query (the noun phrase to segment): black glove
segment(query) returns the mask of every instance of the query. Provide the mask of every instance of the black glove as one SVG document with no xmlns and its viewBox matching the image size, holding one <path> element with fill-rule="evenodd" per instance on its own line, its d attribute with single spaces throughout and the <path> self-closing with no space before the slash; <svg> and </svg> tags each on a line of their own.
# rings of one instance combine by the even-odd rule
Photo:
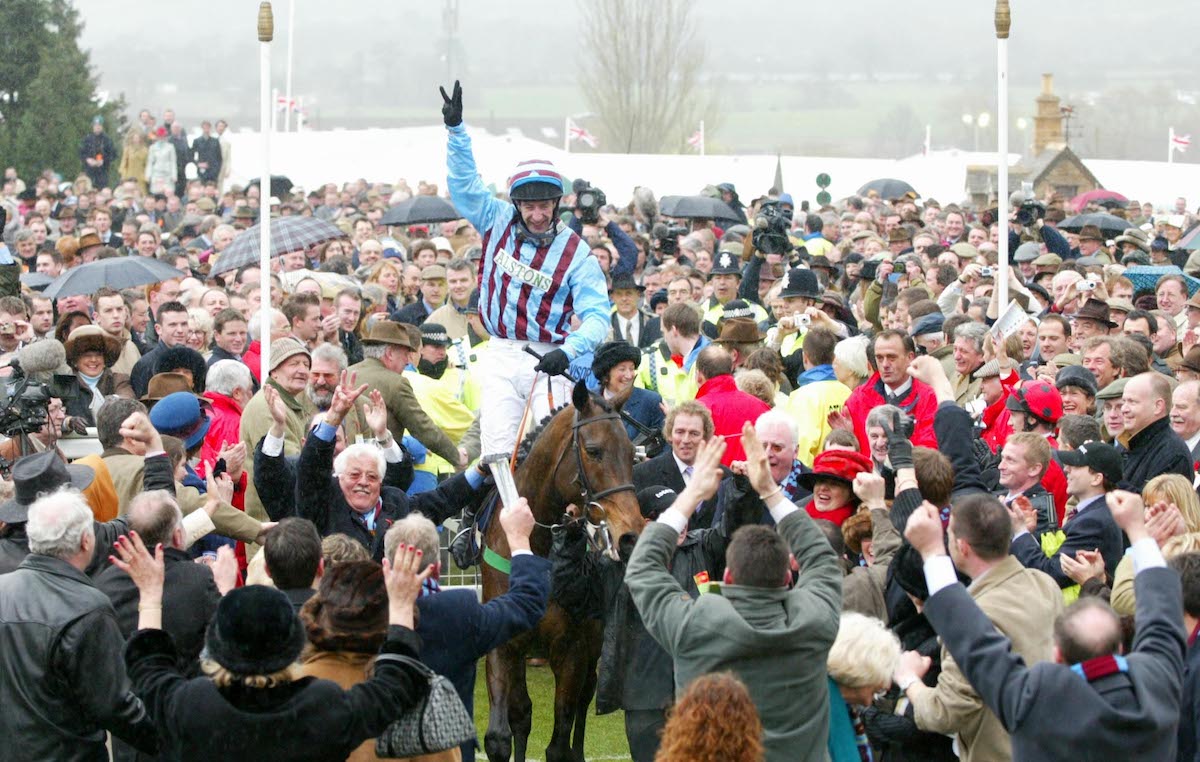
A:
<svg viewBox="0 0 1200 762">
<path fill-rule="evenodd" d="M 448 95 L 443 87 L 439 87 L 444 103 L 442 107 L 442 111 L 444 122 L 447 127 L 455 127 L 462 123 L 462 115 L 463 111 L 462 98 L 462 91 L 460 83 L 457 79 L 454 84 L 452 96 Z"/>
<path fill-rule="evenodd" d="M 893 414 L 892 426 L 884 425 L 882 427 L 888 437 L 888 458 L 893 470 L 898 471 L 902 469 L 914 467 L 912 444 L 907 437 L 899 414 Z"/>
<path fill-rule="evenodd" d="M 570 359 L 563 349 L 556 349 L 543 356 L 538 364 L 535 368 L 535 372 L 541 372 L 551 376 L 563 374 L 569 367 L 570 363 Z"/>
</svg>

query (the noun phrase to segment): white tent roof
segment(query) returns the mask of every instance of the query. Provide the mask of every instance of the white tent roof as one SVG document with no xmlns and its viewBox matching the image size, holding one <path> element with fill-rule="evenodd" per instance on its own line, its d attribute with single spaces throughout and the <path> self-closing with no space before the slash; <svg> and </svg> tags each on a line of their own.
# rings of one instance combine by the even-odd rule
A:
<svg viewBox="0 0 1200 762">
<path fill-rule="evenodd" d="M 516 163 L 533 158 L 550 159 L 568 178 L 585 178 L 615 201 L 629 199 L 636 186 L 648 186 L 658 196 L 695 194 L 708 184 L 733 182 L 744 201 L 764 194 L 773 182 L 777 157 L 769 155 L 660 155 L 569 153 L 541 141 L 513 134 L 493 135 L 474 127 L 471 132 L 476 160 L 483 180 L 501 189 Z M 419 180 L 436 183 L 445 192 L 446 160 L 446 131 L 441 125 L 390 129 L 344 130 L 275 133 L 271 144 L 272 174 L 285 175 L 308 191 L 326 182 L 341 183 L 361 177 L 373 182 L 395 182 L 403 177 L 414 188 Z M 828 190 L 835 200 L 849 195 L 871 179 L 890 177 L 907 181 L 924 197 L 934 197 L 944 204 L 963 200 L 968 166 L 996 164 L 996 153 L 945 150 L 898 159 L 842 158 L 781 156 L 785 189 L 800 199 L 817 195 L 816 176 L 824 172 L 833 180 Z M 1131 197 L 1165 206 L 1200 183 L 1200 164 L 1094 160 L 1084 162 L 1105 187 Z M 258 133 L 240 132 L 227 135 L 232 145 L 231 182 L 243 183 L 259 175 L 261 146 Z M 1017 154 L 1009 154 L 1010 166 L 1020 158 Z"/>
</svg>

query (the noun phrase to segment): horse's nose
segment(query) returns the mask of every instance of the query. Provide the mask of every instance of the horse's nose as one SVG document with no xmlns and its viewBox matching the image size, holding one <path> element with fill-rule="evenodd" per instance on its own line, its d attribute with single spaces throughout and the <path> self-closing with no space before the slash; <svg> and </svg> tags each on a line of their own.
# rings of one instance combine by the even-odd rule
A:
<svg viewBox="0 0 1200 762">
<path fill-rule="evenodd" d="M 637 541 L 637 535 L 633 533 L 626 533 L 621 535 L 617 542 L 617 546 L 619 557 L 626 560 L 631 556 Z"/>
</svg>

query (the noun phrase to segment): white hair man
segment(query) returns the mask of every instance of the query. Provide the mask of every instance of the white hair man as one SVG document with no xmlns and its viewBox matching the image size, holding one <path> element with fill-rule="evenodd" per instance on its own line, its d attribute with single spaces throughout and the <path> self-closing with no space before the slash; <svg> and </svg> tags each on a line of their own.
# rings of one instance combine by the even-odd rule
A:
<svg viewBox="0 0 1200 762">
<path fill-rule="evenodd" d="M 151 754 L 156 748 L 154 724 L 141 701 L 130 690 L 123 657 L 124 641 L 109 600 L 84 574 L 97 550 L 92 511 L 78 490 L 65 489 L 40 498 L 29 507 L 27 529 L 31 553 L 15 571 L 0 577 L 0 637 L 7 646 L 0 650 L 0 666 L 6 678 L 0 682 L 0 698 L 5 710 L 0 715 L 0 728 L 10 749 L 20 749 L 18 756 L 30 759 L 107 758 L 106 730 Z"/>
<path fill-rule="evenodd" d="M 281 519 L 288 515 L 297 515 L 313 522 L 322 537 L 341 532 L 359 541 L 379 560 L 384 556 L 384 533 L 394 522 L 415 511 L 434 519 L 437 523 L 460 512 L 463 506 L 477 499 L 487 476 L 477 466 L 443 481 L 436 489 L 409 497 L 401 489 L 383 484 L 387 460 L 379 446 L 372 443 L 353 443 L 334 458 L 336 430 L 367 386 L 351 387 L 351 371 L 345 371 L 323 420 L 315 427 L 304 442 L 295 476 L 295 501 L 278 503 L 280 514 L 272 514 L 272 519 Z M 256 468 L 256 479 L 260 491 L 281 489 L 279 485 L 270 483 L 269 471 Z M 277 395 L 272 388 L 267 394 L 272 398 Z"/>
</svg>

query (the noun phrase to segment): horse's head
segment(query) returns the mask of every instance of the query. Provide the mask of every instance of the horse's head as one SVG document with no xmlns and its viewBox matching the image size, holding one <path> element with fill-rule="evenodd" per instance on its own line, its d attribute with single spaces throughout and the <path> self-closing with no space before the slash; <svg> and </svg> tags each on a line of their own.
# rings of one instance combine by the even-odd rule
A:
<svg viewBox="0 0 1200 762">
<path fill-rule="evenodd" d="M 558 479 L 566 478 L 568 484 L 560 485 L 564 494 L 575 494 L 575 502 L 585 509 L 588 520 L 594 527 L 605 523 L 613 548 L 622 537 L 639 535 L 645 523 L 641 514 L 633 481 L 633 447 L 616 407 L 589 392 L 585 384 L 581 382 L 574 387 L 572 398 L 574 413 L 571 421 L 572 437 L 565 460 L 572 459 L 571 452 L 575 453 L 573 466 L 560 469 L 555 475 Z M 622 395 L 617 404 L 623 403 L 627 395 Z"/>
</svg>

